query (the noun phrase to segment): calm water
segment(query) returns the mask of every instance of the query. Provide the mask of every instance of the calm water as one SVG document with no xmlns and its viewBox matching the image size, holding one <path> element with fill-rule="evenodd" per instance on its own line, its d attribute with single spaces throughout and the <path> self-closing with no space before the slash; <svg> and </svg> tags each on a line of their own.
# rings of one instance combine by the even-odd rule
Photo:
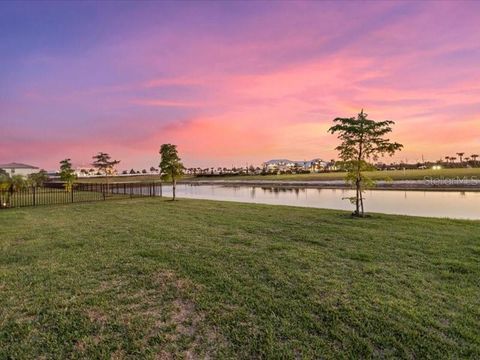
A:
<svg viewBox="0 0 480 360">
<path fill-rule="evenodd" d="M 348 200 L 341 200 L 354 194 L 351 190 L 337 189 L 297 188 L 279 188 L 256 186 L 195 185 L 188 185 L 182 184 L 177 186 L 177 196 L 179 197 L 270 204 L 346 210 L 352 210 L 352 206 Z M 372 212 L 420 216 L 460 218 L 467 219 L 480 219 L 480 192 L 454 192 L 375 190 L 365 192 L 365 211 Z M 171 196 L 171 186 L 163 186 L 163 196 Z"/>
</svg>

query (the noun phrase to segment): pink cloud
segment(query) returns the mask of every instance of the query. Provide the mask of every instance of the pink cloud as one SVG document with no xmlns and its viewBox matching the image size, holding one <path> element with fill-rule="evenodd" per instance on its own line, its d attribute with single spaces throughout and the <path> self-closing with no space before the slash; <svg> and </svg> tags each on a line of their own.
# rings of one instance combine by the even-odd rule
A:
<svg viewBox="0 0 480 360">
<path fill-rule="evenodd" d="M 248 162 L 259 163 L 271 157 L 306 159 L 315 157 L 334 158 L 336 139 L 326 132 L 335 116 L 353 116 L 363 108 L 375 119 L 390 119 L 396 121 L 393 138 L 406 145 L 399 158 L 417 159 L 423 154 L 432 159 L 457 151 L 477 151 L 480 146 L 479 52 L 480 30 L 474 9 L 445 2 L 431 4 L 394 2 L 337 4 L 301 2 L 279 4 L 264 12 L 253 12 L 233 24 L 221 17 L 211 20 L 212 12 L 207 10 L 205 24 L 198 9 L 184 8 L 167 32 L 164 25 L 155 23 L 121 33 L 121 41 L 103 41 L 82 54 L 34 54 L 23 63 L 17 74 L 29 74 L 10 87 L 0 109 L 2 126 L 10 128 L 0 150 L 0 161 L 38 162 L 40 166 L 53 167 L 62 157 L 71 156 L 85 163 L 96 150 L 109 151 L 127 167 L 156 165 L 160 143 L 167 142 L 177 143 L 187 165 L 239 165 Z"/>
</svg>

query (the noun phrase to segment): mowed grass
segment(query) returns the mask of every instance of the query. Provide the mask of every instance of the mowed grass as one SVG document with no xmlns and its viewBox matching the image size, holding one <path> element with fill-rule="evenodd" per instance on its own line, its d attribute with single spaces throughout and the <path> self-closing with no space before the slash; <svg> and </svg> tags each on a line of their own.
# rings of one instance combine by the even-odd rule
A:
<svg viewBox="0 0 480 360">
<path fill-rule="evenodd" d="M 480 358 L 480 222 L 378 215 L 365 219 L 351 219 L 346 212 L 313 209 L 181 199 L 175 202 L 154 198 L 16 209 L 0 211 L 0 358 L 204 358 L 367 358 Z"/>
<path fill-rule="evenodd" d="M 480 168 L 455 168 L 453 169 L 443 169 L 437 170 L 427 169 L 423 170 L 419 169 L 407 170 L 378 171 L 366 172 L 364 173 L 374 180 L 423 180 L 426 178 L 442 178 L 440 177 L 451 178 L 463 177 L 480 179 Z M 346 173 L 338 172 L 332 172 L 328 173 L 294 174 L 272 175 L 253 175 L 231 176 L 207 176 L 203 177 L 189 178 L 188 181 L 209 180 L 257 180 L 280 181 L 306 181 L 337 180 L 341 180 L 345 179 Z"/>
</svg>

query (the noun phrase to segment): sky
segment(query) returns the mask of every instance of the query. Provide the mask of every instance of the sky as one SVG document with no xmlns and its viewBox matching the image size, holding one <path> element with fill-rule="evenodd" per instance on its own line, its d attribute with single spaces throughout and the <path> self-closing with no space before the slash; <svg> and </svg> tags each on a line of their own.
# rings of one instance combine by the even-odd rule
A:
<svg viewBox="0 0 480 360">
<path fill-rule="evenodd" d="M 335 159 L 337 138 L 327 132 L 334 118 L 355 116 L 363 108 L 371 119 L 396 121 L 391 139 L 404 144 L 404 150 L 391 160 L 414 162 L 422 158 L 436 160 L 460 152 L 480 154 L 480 1 L 368 1 L 346 2 L 270 1 L 92 2 L 0 2 L 0 163 L 22 162 L 48 169 L 56 169 L 60 160 L 70 157 L 75 165 L 88 165 L 95 153 L 102 151 L 121 161 L 119 169 L 144 168 L 158 165 L 160 144 L 175 143 L 186 167 L 258 165 L 272 158 L 307 160 L 314 158 Z"/>
</svg>

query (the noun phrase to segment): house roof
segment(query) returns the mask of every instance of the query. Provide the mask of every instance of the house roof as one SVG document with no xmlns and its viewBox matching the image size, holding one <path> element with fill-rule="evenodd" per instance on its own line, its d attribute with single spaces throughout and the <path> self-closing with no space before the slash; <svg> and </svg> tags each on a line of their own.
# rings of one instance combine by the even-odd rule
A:
<svg viewBox="0 0 480 360">
<path fill-rule="evenodd" d="M 31 165 L 21 163 L 17 163 L 13 162 L 12 163 L 4 164 L 0 164 L 0 168 L 5 169 L 37 169 L 39 168 Z"/>
</svg>

